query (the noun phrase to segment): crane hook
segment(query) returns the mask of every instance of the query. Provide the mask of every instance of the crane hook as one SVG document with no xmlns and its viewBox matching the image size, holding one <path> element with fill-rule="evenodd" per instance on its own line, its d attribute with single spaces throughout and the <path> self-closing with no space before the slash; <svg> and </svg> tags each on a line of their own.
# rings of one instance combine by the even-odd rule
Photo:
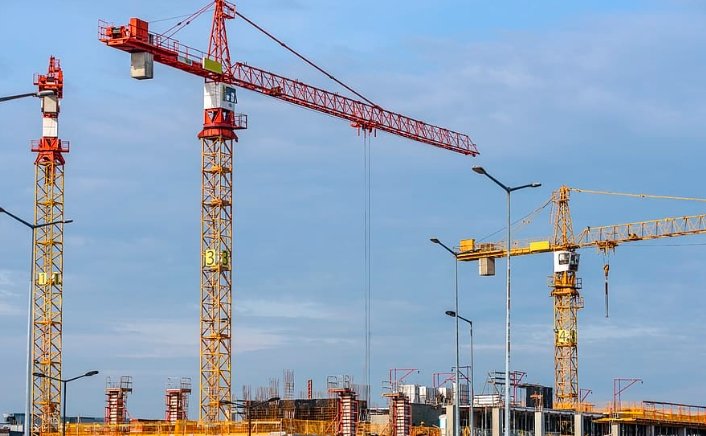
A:
<svg viewBox="0 0 706 436">
<path fill-rule="evenodd" d="M 605 317 L 608 318 L 609 316 L 609 307 L 608 290 L 609 292 L 608 278 L 610 266 L 606 258 L 606 262 L 603 267 L 604 271 L 604 275 L 605 281 L 604 280 L 605 304 Z"/>
</svg>

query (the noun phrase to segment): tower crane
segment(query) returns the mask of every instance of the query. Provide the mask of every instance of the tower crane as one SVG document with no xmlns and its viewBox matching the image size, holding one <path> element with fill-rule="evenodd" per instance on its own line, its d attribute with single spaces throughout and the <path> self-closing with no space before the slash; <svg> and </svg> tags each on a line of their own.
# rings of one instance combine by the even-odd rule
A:
<svg viewBox="0 0 706 436">
<path fill-rule="evenodd" d="M 34 434 L 57 431 L 60 415 L 62 348 L 63 255 L 64 200 L 64 153 L 69 153 L 69 143 L 58 138 L 58 120 L 60 109 L 60 101 L 63 96 L 63 72 L 58 59 L 52 56 L 49 60 L 48 73 L 36 75 L 34 82 L 39 91 L 53 91 L 41 99 L 42 121 L 42 138 L 31 141 L 31 150 L 36 153 L 35 172 L 34 219 L 32 265 L 32 348 L 31 353 L 32 373 L 42 373 L 44 377 L 32 376 L 30 413 L 25 424 Z"/>
<path fill-rule="evenodd" d="M 231 396 L 232 231 L 232 176 L 234 143 L 238 141 L 236 130 L 247 129 L 247 115 L 235 114 L 236 86 L 349 121 L 351 125 L 368 133 L 379 130 L 473 157 L 479 153 L 471 138 L 466 135 L 425 123 L 403 115 L 385 110 L 374 104 L 346 97 L 239 62 L 231 62 L 226 30 L 226 21 L 241 15 L 233 4 L 224 0 L 214 0 L 165 33 L 159 34 L 150 31 L 148 22 L 135 18 L 129 19 L 129 24 L 117 26 L 103 21 L 99 22 L 99 40 L 109 46 L 131 54 L 131 77 L 138 79 L 152 79 L 154 61 L 203 78 L 204 82 L 204 105 L 203 128 L 198 135 L 202 147 L 201 256 L 200 375 L 199 420 L 208 423 L 228 420 Z M 214 9 L 208 51 L 204 52 L 184 45 L 171 38 L 175 32 L 212 7 Z"/>
<path fill-rule="evenodd" d="M 585 306 L 580 291 L 583 283 L 577 275 L 580 256 L 576 251 L 581 248 L 594 247 L 606 254 L 624 243 L 706 233 L 706 214 L 665 218 L 655 220 L 587 228 L 575 236 L 569 208 L 569 192 L 583 190 L 562 186 L 551 195 L 554 204 L 553 235 L 551 239 L 514 244 L 510 249 L 510 256 L 517 256 L 553 252 L 554 266 L 551 282 L 554 311 L 555 408 L 579 410 L 581 405 L 578 377 L 578 311 Z M 476 244 L 474 238 L 460 241 L 458 261 L 479 261 L 479 271 L 482 276 L 494 275 L 494 259 L 507 256 L 506 242 Z M 606 264 L 606 297 L 608 268 Z M 654 196 L 660 198 L 669 198 L 664 196 Z M 647 195 L 632 195 L 643 197 Z"/>
</svg>

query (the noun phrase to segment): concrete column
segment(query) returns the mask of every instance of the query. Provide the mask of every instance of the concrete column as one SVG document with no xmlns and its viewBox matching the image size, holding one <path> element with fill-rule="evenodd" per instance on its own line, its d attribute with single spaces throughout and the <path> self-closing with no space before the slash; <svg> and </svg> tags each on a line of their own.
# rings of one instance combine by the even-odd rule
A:
<svg viewBox="0 0 706 436">
<path fill-rule="evenodd" d="M 445 405 L 445 411 L 446 419 L 445 436 L 454 436 L 454 424 L 455 420 L 454 411 L 454 405 Z"/>
<path fill-rule="evenodd" d="M 682 427 L 680 428 L 679 428 L 677 433 L 678 435 L 679 436 L 685 436 L 687 435 L 687 431 L 686 427 Z"/>
<path fill-rule="evenodd" d="M 545 436 L 545 416 L 544 411 L 540 410 L 534 412 L 534 436 Z"/>
<path fill-rule="evenodd" d="M 583 415 L 580 413 L 578 413 L 574 415 L 574 436 L 583 436 Z"/>
<path fill-rule="evenodd" d="M 491 421 L 492 419 L 491 427 L 492 431 L 491 432 L 491 436 L 500 436 L 502 432 L 501 429 L 501 410 L 497 407 L 493 407 L 492 412 Z"/>
<path fill-rule="evenodd" d="M 611 423 L 611 436 L 620 436 L 620 424 L 618 423 Z"/>
</svg>

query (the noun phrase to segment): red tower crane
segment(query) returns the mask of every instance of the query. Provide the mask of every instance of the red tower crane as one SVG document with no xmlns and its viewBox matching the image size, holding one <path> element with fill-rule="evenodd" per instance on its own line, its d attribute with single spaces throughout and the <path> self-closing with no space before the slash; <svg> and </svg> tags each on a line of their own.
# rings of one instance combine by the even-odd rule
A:
<svg viewBox="0 0 706 436">
<path fill-rule="evenodd" d="M 101 21 L 99 25 L 99 40 L 107 45 L 131 54 L 131 76 L 137 79 L 152 79 L 154 61 L 205 78 L 203 128 L 198 135 L 202 145 L 202 202 L 201 285 L 200 400 L 199 419 L 205 422 L 218 422 L 230 419 L 231 377 L 232 191 L 233 145 L 239 139 L 235 131 L 247 128 L 247 116 L 235 113 L 235 87 L 243 88 L 350 121 L 352 126 L 368 132 L 379 130 L 466 155 L 476 156 L 478 152 L 471 138 L 466 135 L 435 126 L 383 109 L 376 105 L 349 98 L 241 63 L 231 63 L 225 21 L 237 17 L 235 5 L 224 0 L 215 0 L 181 22 L 186 24 L 213 6 L 214 12 L 208 51 L 204 52 L 184 45 L 171 38 L 181 24 L 164 34 L 150 33 L 148 22 L 132 17 L 127 25 L 117 26 Z"/>
</svg>

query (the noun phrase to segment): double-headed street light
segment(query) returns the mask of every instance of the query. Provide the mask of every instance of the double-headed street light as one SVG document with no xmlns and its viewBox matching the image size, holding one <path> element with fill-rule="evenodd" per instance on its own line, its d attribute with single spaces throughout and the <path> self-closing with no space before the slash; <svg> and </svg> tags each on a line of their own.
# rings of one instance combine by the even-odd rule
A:
<svg viewBox="0 0 706 436">
<path fill-rule="evenodd" d="M 459 327 L 458 318 L 456 318 L 455 325 L 456 356 L 455 357 L 456 362 L 455 369 L 456 386 L 454 390 L 454 436 L 460 436 L 460 400 L 459 396 L 460 378 L 459 347 Z M 457 314 L 459 309 L 458 286 L 458 257 L 459 253 L 453 250 L 443 243 L 437 238 L 430 238 L 431 242 L 439 245 L 447 251 L 454 257 L 455 263 L 455 310 Z"/>
<path fill-rule="evenodd" d="M 473 404 L 474 398 L 474 369 L 473 336 L 473 322 L 470 320 L 458 314 L 457 312 L 449 310 L 445 312 L 446 315 L 462 320 L 469 324 L 470 342 L 470 397 L 469 416 L 470 436 L 473 436 L 474 432 L 474 408 Z"/>
<path fill-rule="evenodd" d="M 27 360 L 26 375 L 26 392 L 25 407 L 24 430 L 24 435 L 29 436 L 32 423 L 32 398 L 32 345 L 33 341 L 32 332 L 33 310 L 33 300 L 32 296 L 35 258 L 34 257 L 34 247 L 35 233 L 36 229 L 57 224 L 65 224 L 72 223 L 74 220 L 62 220 L 39 224 L 33 224 L 0 207 L 0 213 L 4 213 L 31 230 L 31 255 L 29 288 L 28 307 L 27 336 L 27 343 L 26 356 Z"/>
<path fill-rule="evenodd" d="M 96 370 L 92 370 L 85 373 L 81 375 L 68 379 L 61 379 L 50 376 L 40 372 L 33 373 L 34 376 L 42 378 L 47 378 L 52 380 L 57 381 L 62 383 L 63 398 L 62 403 L 62 436 L 65 436 L 66 426 L 66 406 L 67 388 L 67 384 L 72 381 L 85 377 L 94 376 L 100 372 Z M 27 424 L 27 417 L 25 417 L 25 427 Z"/>
<path fill-rule="evenodd" d="M 35 92 L 0 97 L 0 102 L 23 98 L 28 97 L 42 97 L 54 95 L 56 93 L 52 90 L 45 90 L 41 91 Z"/>
<path fill-rule="evenodd" d="M 252 410 L 257 409 L 263 406 L 280 400 L 280 397 L 272 397 L 267 400 L 261 401 L 240 400 L 228 401 L 222 401 L 222 404 L 227 404 L 236 406 L 241 408 L 245 410 L 247 416 L 248 424 L 248 436 L 251 436 L 252 432 Z"/>
<path fill-rule="evenodd" d="M 505 420 L 504 435 L 509 436 L 510 422 L 510 398 L 509 393 L 510 375 L 510 289 L 510 272 L 511 228 L 510 201 L 512 192 L 526 188 L 533 188 L 540 187 L 541 183 L 536 182 L 514 187 L 509 187 L 498 180 L 491 175 L 481 166 L 477 166 L 472 168 L 474 172 L 487 177 L 504 190 L 507 195 L 507 245 L 506 250 L 507 260 L 506 283 L 506 335 L 505 358 L 505 402 Z"/>
</svg>

